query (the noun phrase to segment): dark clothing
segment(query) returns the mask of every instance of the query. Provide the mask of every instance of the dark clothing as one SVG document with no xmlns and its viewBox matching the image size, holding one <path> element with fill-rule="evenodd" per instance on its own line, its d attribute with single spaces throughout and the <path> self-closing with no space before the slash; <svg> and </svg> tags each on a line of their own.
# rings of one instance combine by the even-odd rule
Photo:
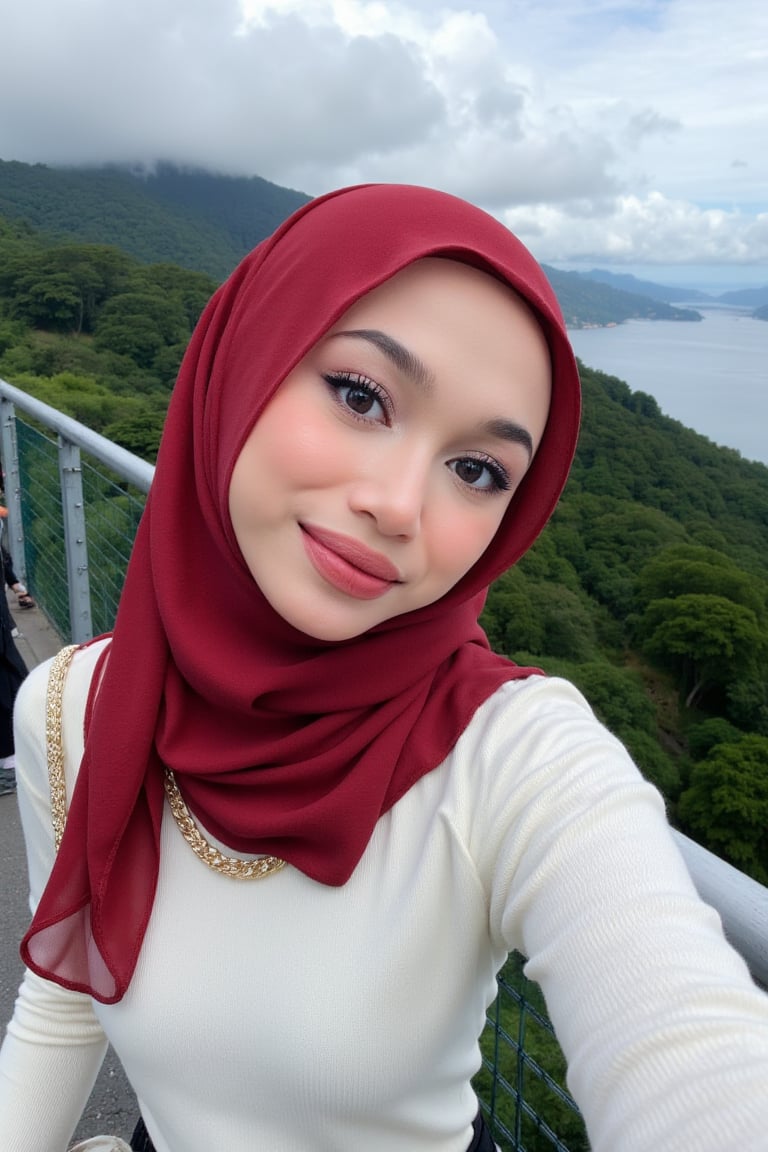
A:
<svg viewBox="0 0 768 1152">
<path fill-rule="evenodd" d="M 2 554 L 2 559 L 4 574 L 4 578 L 5 584 L 12 588 L 15 584 L 20 583 L 18 576 L 14 573 L 13 562 L 10 554 L 4 546 L 0 546 L 0 550 Z"/>
<path fill-rule="evenodd" d="M 495 1146 L 481 1112 L 479 1111 L 473 1126 L 474 1133 L 468 1152 L 495 1152 Z M 131 1139 L 131 1149 L 135 1152 L 154 1152 L 154 1147 L 145 1127 L 143 1120 L 140 1117 Z"/>
<path fill-rule="evenodd" d="M 27 669 L 22 658 L 17 649 L 12 634 L 13 624 L 4 591 L 0 595 L 0 759 L 10 756 L 14 751 L 12 719 L 14 701 L 19 687 L 27 674 Z"/>
<path fill-rule="evenodd" d="M 478 1111 L 473 1127 L 474 1132 L 473 1139 L 469 1147 L 468 1152 L 496 1152 L 496 1146 L 493 1140 L 489 1129 L 485 1121 L 482 1111 Z"/>
<path fill-rule="evenodd" d="M 155 1152 L 154 1147 L 146 1129 L 142 1118 L 140 1117 L 132 1136 L 130 1146 L 133 1152 Z"/>
</svg>

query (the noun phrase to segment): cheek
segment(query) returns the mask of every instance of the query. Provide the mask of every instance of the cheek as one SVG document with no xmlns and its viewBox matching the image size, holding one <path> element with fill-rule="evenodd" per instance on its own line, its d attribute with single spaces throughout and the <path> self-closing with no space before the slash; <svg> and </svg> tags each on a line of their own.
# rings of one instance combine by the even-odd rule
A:
<svg viewBox="0 0 768 1152">
<path fill-rule="evenodd" d="M 271 489 L 313 486 L 323 483 L 334 470 L 338 457 L 335 442 L 327 423 L 311 418 L 305 411 L 272 419 L 262 420 L 255 435 L 245 450 L 249 462 L 262 487 Z"/>
<path fill-rule="evenodd" d="M 283 444 L 283 450 L 286 455 L 290 454 L 290 463 L 289 467 L 292 479 L 300 487 L 323 488 L 334 484 L 344 475 L 349 453 L 344 451 L 344 443 L 333 435 L 333 430 L 326 421 L 322 427 L 317 424 L 306 423 L 297 428 L 289 443 Z"/>
<path fill-rule="evenodd" d="M 476 510 L 470 509 L 467 514 L 460 517 L 454 517 L 450 532 L 445 532 L 445 521 L 437 524 L 433 536 L 432 558 L 435 569 L 455 584 L 479 560 L 492 541 L 503 517 L 503 512 L 494 510 L 479 516 Z"/>
</svg>

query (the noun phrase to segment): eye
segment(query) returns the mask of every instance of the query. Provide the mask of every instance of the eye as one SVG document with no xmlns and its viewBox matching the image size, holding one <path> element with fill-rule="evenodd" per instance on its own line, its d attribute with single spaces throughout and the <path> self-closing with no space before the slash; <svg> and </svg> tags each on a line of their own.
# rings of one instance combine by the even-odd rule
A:
<svg viewBox="0 0 768 1152">
<path fill-rule="evenodd" d="M 472 489 L 485 493 L 491 493 L 507 491 L 511 488 L 511 481 L 505 469 L 496 461 L 489 457 L 479 456 L 466 456 L 448 462 L 448 466 L 461 481 Z"/>
<path fill-rule="evenodd" d="M 372 380 L 356 373 L 343 372 L 324 374 L 324 379 L 331 389 L 337 402 L 353 415 L 366 421 L 379 422 L 388 422 L 391 406 L 389 399 L 383 389 Z"/>
</svg>

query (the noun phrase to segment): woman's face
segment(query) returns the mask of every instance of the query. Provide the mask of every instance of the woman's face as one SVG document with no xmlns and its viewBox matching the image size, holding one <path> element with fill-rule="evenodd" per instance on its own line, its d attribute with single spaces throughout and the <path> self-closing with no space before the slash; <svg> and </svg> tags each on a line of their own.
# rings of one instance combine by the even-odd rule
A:
<svg viewBox="0 0 768 1152">
<path fill-rule="evenodd" d="M 356 302 L 285 379 L 252 430 L 235 465 L 228 496 L 231 521 L 243 558 L 270 605 L 291 625 L 315 638 L 339 642 L 356 636 L 390 618 L 433 603 L 450 590 L 482 555 L 494 536 L 543 436 L 550 402 L 550 359 L 544 337 L 525 304 L 505 285 L 471 267 L 443 258 L 425 258 L 411 265 Z"/>
</svg>

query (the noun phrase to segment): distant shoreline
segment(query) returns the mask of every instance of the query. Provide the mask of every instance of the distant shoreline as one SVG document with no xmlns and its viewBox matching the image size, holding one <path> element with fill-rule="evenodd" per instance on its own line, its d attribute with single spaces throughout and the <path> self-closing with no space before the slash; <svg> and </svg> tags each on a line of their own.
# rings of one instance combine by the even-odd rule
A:
<svg viewBox="0 0 768 1152">
<path fill-rule="evenodd" d="M 629 317 L 619 320 L 603 322 L 594 322 L 590 321 L 577 324 L 565 324 L 568 330 L 576 331 L 613 328 L 632 323 L 689 323 L 698 322 L 703 319 L 703 315 L 697 315 L 695 322 L 693 317 L 681 317 L 673 319 L 665 317 Z M 741 313 L 744 317 L 762 319 L 754 316 L 755 309 L 749 306 L 714 302 L 703 304 L 696 302 L 687 303 L 683 301 L 674 303 L 676 307 L 690 309 L 698 313 L 718 312 Z"/>
<path fill-rule="evenodd" d="M 569 334 L 575 353 L 585 365 L 625 381 L 633 391 L 642 391 L 654 397 L 664 413 L 721 445 L 738 450 L 746 459 L 768 464 L 768 324 L 753 316 L 751 310 L 742 305 L 702 309 L 703 323 L 697 324 L 631 322 L 616 324 L 609 328 L 570 329 Z"/>
</svg>

